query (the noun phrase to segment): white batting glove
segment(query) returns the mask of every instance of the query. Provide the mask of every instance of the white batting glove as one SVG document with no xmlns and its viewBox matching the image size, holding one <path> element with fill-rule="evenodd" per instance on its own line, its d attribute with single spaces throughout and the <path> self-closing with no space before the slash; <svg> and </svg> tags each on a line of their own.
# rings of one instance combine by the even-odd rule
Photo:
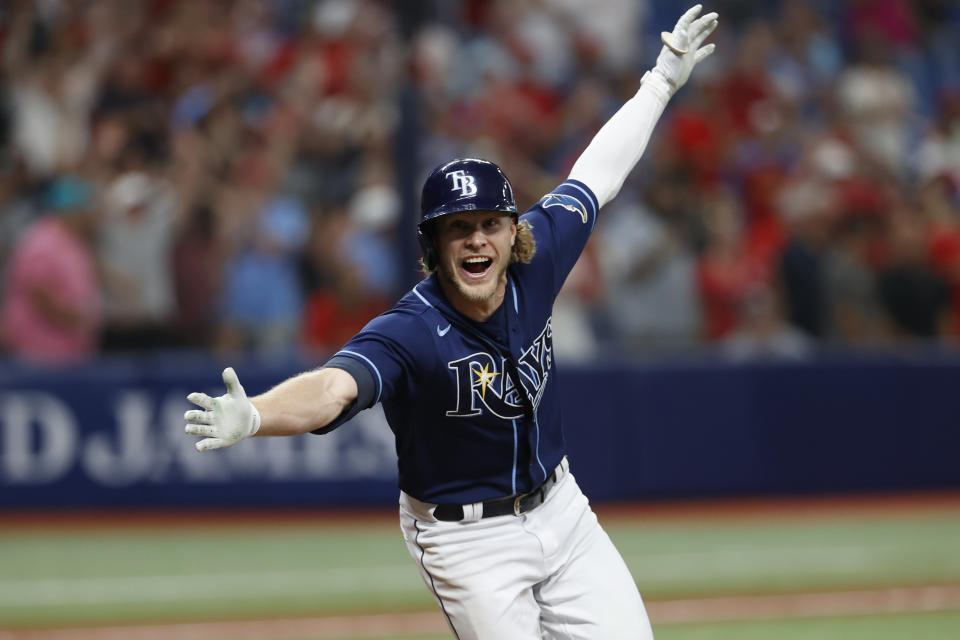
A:
<svg viewBox="0 0 960 640">
<path fill-rule="evenodd" d="M 648 80 L 651 74 L 655 74 L 666 83 L 671 96 L 686 83 L 694 66 L 712 53 L 716 49 L 713 43 L 700 47 L 705 40 L 718 25 L 718 13 L 712 12 L 697 18 L 703 6 L 697 4 L 682 15 L 671 33 L 662 32 L 661 36 L 664 46 L 661 50 L 654 68 L 646 74 L 641 82 Z"/>
<path fill-rule="evenodd" d="M 204 393 L 191 393 L 186 397 L 189 401 L 205 409 L 185 411 L 184 417 L 187 423 L 185 429 L 186 434 L 206 437 L 196 444 L 197 451 L 204 451 L 229 447 L 244 439 L 253 435 L 260 429 L 261 415 L 248 399 L 235 371 L 229 367 L 223 371 L 222 376 L 227 391 L 224 395 L 213 398 Z"/>
</svg>

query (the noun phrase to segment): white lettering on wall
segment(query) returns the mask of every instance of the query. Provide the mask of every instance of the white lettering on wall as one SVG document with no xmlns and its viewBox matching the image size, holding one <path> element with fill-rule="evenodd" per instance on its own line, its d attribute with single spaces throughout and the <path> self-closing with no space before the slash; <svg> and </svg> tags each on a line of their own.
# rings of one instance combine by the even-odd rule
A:
<svg viewBox="0 0 960 640">
<path fill-rule="evenodd" d="M 105 425 L 93 425 L 52 394 L 28 391 L 0 394 L 0 482 L 6 485 L 53 484 L 78 470 L 95 485 L 118 488 L 145 483 L 197 484 L 260 481 L 301 482 L 353 479 L 392 479 L 397 474 L 393 435 L 379 406 L 361 413 L 349 423 L 324 436 L 266 437 L 242 441 L 230 449 L 199 454 L 194 447 L 197 438 L 184 434 L 183 412 L 191 406 L 185 400 L 186 393 L 176 389 L 160 397 L 147 391 L 122 389 L 113 396 L 107 409 L 114 420 Z"/>
<path fill-rule="evenodd" d="M 45 484 L 57 481 L 69 472 L 74 463 L 78 437 L 78 427 L 70 410 L 62 401 L 49 394 L 37 392 L 0 394 L 0 476 L 6 482 L 12 484 Z"/>
<path fill-rule="evenodd" d="M 82 467 L 86 474 L 98 483 L 108 486 L 124 486 L 141 480 L 151 466 L 150 436 L 151 426 L 150 414 L 151 404 L 145 394 L 125 393 L 117 400 L 116 415 L 116 433 L 96 432 L 89 435 L 82 452 Z"/>
</svg>

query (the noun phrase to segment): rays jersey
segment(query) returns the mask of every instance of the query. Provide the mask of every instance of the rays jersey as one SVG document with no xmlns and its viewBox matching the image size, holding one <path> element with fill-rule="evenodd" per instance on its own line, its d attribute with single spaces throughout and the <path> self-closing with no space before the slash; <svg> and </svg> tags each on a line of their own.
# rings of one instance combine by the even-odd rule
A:
<svg viewBox="0 0 960 640">
<path fill-rule="evenodd" d="M 595 224 L 598 209 L 596 196 L 582 183 L 568 179 L 520 216 L 532 225 L 537 250 L 530 264 L 515 263 L 508 267 L 504 303 L 482 324 L 463 316 L 448 303 L 434 274 L 419 283 L 390 310 L 375 318 L 325 365 L 346 370 L 358 381 L 359 399 L 334 422 L 314 433 L 329 432 L 363 409 L 381 403 L 396 442 L 400 488 L 411 496 L 429 503 L 472 503 L 530 491 L 541 483 L 566 453 L 558 397 L 560 389 L 552 348 L 551 316 L 554 300 L 582 251 Z"/>
</svg>

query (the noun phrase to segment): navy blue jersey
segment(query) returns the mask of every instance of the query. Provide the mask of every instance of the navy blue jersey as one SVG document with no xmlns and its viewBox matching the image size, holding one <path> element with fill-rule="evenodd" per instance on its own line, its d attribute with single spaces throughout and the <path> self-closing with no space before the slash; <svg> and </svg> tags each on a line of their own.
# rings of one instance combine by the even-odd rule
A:
<svg viewBox="0 0 960 640">
<path fill-rule="evenodd" d="M 434 275 L 420 282 L 391 309 L 374 319 L 333 357 L 327 365 L 349 370 L 364 390 L 350 414 L 380 402 L 396 440 L 400 488 L 417 499 L 433 503 L 470 503 L 526 492 L 540 484 L 566 453 L 558 397 L 560 391 L 552 349 L 551 317 L 554 300 L 585 246 L 597 216 L 597 199 L 584 184 L 568 179 L 521 216 L 532 225 L 537 250 L 531 263 L 509 265 L 503 305 L 482 324 L 463 316 L 448 303 Z M 342 424 L 347 414 L 319 433 Z"/>
</svg>

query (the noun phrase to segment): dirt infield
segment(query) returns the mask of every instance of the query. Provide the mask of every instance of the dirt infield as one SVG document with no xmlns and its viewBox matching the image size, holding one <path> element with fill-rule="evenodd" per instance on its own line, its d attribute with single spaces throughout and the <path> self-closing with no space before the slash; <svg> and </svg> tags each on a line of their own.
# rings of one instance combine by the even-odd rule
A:
<svg viewBox="0 0 960 640">
<path fill-rule="evenodd" d="M 730 520 L 757 519 L 767 521 L 804 520 L 812 516 L 824 516 L 832 518 L 854 518 L 887 517 L 900 514 L 960 514 L 960 491 L 954 490 L 937 491 L 821 495 L 815 496 L 803 495 L 789 496 L 701 499 L 637 502 L 595 505 L 594 509 L 604 523 L 619 520 L 677 521 Z"/>
<path fill-rule="evenodd" d="M 803 519 L 813 515 L 856 518 L 889 516 L 899 513 L 960 513 L 960 490 L 811 496 L 724 498 L 666 501 L 643 501 L 595 504 L 594 508 L 603 523 L 614 523 L 618 520 L 673 521 L 742 519 L 747 518 L 783 520 Z M 293 509 L 287 510 L 203 509 L 99 510 L 37 511 L 11 511 L 0 513 L 0 532 L 58 527 L 156 530 L 162 528 L 202 527 L 207 528 L 232 527 L 241 522 L 245 528 L 314 525 L 326 527 L 395 526 L 398 512 L 392 508 L 368 509 Z"/>
<path fill-rule="evenodd" d="M 960 585 L 938 585 L 934 586 L 829 592 L 725 597 L 656 601 L 646 603 L 653 625 L 760 620 L 956 610 L 960 608 Z M 388 634 L 440 634 L 448 629 L 439 612 L 406 613 L 249 621 L 205 622 L 178 624 L 116 626 L 20 631 L 0 631 L 0 640 L 207 640 L 215 638 L 256 639 L 268 637 L 277 640 L 309 638 L 319 640 L 326 638 L 371 638 Z"/>
</svg>

